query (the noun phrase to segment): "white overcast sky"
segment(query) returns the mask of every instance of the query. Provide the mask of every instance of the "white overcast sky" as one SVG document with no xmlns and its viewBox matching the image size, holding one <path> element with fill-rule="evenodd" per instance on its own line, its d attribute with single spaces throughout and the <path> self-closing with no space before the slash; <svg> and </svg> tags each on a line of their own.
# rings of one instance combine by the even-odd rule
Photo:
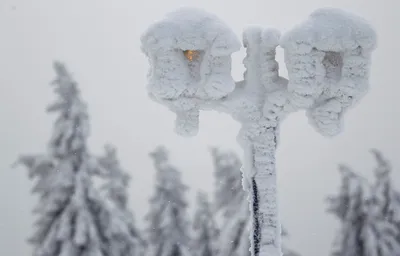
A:
<svg viewBox="0 0 400 256">
<path fill-rule="evenodd" d="M 84 97 L 89 105 L 92 128 L 90 147 L 95 154 L 101 152 L 103 143 L 112 142 L 118 147 L 122 163 L 133 174 L 133 182 L 130 189 L 131 205 L 135 212 L 138 225 L 143 226 L 142 216 L 147 212 L 147 200 L 152 190 L 153 169 L 147 153 L 160 143 L 170 148 L 173 161 L 182 169 L 184 181 L 192 188 L 190 199 L 198 188 L 211 192 L 213 183 L 210 158 L 206 148 L 210 145 L 218 145 L 241 152 L 235 140 L 239 126 L 227 115 L 202 112 L 200 134 L 192 139 L 179 138 L 173 131 L 174 115 L 161 106 L 149 100 L 145 88 L 148 62 L 140 51 L 140 36 L 149 24 L 167 12 L 181 6 L 201 6 L 226 21 L 238 35 L 247 24 L 260 24 L 285 31 L 304 19 L 316 8 L 332 6 L 343 8 L 365 17 L 378 30 L 379 46 L 373 57 L 371 90 L 361 103 L 347 114 L 344 133 L 333 139 L 323 138 L 309 126 L 303 112 L 293 114 L 282 124 L 281 141 L 277 157 L 278 163 L 281 214 L 283 222 L 291 234 L 290 245 L 305 256 L 327 255 L 338 223 L 325 212 L 324 198 L 327 194 L 337 192 L 339 177 L 336 167 L 341 162 L 349 163 L 359 172 L 369 176 L 374 163 L 368 149 L 375 147 L 383 151 L 397 169 L 394 178 L 400 188 L 400 141 L 398 135 L 400 128 L 399 78 L 398 71 L 400 55 L 398 48 L 400 44 L 398 11 L 400 7 L 399 0 L 246 0 L 144 0 L 0 0 L 0 215 L 0 255 L 26 256 L 32 253 L 25 241 L 32 232 L 33 218 L 30 214 L 36 199 L 30 195 L 31 184 L 22 168 L 10 169 L 11 165 L 19 153 L 39 153 L 44 151 L 52 125 L 52 118 L 45 114 L 44 109 L 54 96 L 48 82 L 53 79 L 52 60 L 57 59 L 65 61 L 79 83 Z M 234 55 L 233 76 L 240 80 L 243 70 L 242 61 L 244 50 Z M 286 74 L 280 51 L 281 74 Z"/>
</svg>

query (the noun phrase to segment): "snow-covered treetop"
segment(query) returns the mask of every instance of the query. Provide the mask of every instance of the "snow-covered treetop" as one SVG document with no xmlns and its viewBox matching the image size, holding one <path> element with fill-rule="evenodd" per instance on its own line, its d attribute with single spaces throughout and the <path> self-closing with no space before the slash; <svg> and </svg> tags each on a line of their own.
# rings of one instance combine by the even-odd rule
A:
<svg viewBox="0 0 400 256">
<path fill-rule="evenodd" d="M 81 100 L 79 90 L 76 83 L 63 64 L 59 62 L 55 62 L 53 66 L 56 73 L 56 79 L 51 83 L 55 86 L 54 90 L 58 97 L 56 101 L 47 108 L 48 112 L 55 112 L 59 114 L 54 126 L 54 132 L 50 142 L 50 151 L 55 156 L 61 157 L 69 154 L 78 155 L 86 151 L 86 142 L 89 135 L 89 119 L 87 111 L 87 105 Z"/>
<path fill-rule="evenodd" d="M 161 20 L 151 25 L 142 37 L 143 51 L 155 53 L 160 49 L 202 50 L 210 50 L 211 55 L 216 56 L 225 56 L 230 54 L 239 50 L 242 45 L 230 28 L 216 16 L 196 8 L 184 7 L 168 14 Z"/>
<path fill-rule="evenodd" d="M 327 199 L 329 205 L 327 211 L 333 214 L 341 220 L 344 220 L 349 210 L 350 201 L 359 193 L 360 189 L 364 192 L 369 192 L 369 184 L 358 175 L 346 165 L 340 165 L 339 170 L 341 174 L 341 187 L 338 195 L 333 196 L 329 196 Z"/>
<path fill-rule="evenodd" d="M 322 8 L 313 12 L 305 22 L 304 22 L 285 34 L 281 39 L 280 45 L 284 48 L 298 48 L 299 45 L 308 44 L 312 47 L 315 47 L 323 51 L 335 51 L 335 52 L 353 49 L 360 47 L 367 50 L 373 50 L 376 46 L 377 35 L 372 27 L 362 18 L 339 9 L 331 8 Z"/>
<path fill-rule="evenodd" d="M 106 176 L 110 178 L 114 178 L 124 186 L 126 187 L 130 181 L 131 179 L 130 175 L 122 168 L 119 161 L 116 147 L 110 144 L 108 144 L 104 146 L 105 154 L 104 156 L 98 159 L 99 163 L 103 168 L 107 170 Z"/>
<path fill-rule="evenodd" d="M 168 150 L 163 146 L 158 146 L 153 152 L 149 153 L 149 157 L 150 156 L 154 162 L 155 167 L 156 171 L 156 187 L 161 191 L 170 191 L 163 196 L 172 196 L 170 195 L 165 195 L 169 193 L 169 192 L 179 194 L 189 189 L 184 183 L 183 185 L 182 181 L 181 172 L 175 167 L 169 163 Z M 176 203 L 179 204 L 186 205 L 186 202 L 182 201 Z"/>
<path fill-rule="evenodd" d="M 189 245 L 187 209 L 187 202 L 185 196 L 185 192 L 189 189 L 186 185 L 182 183 L 181 174 L 177 169 L 168 163 L 168 154 L 165 147 L 159 146 L 153 152 L 149 154 L 154 162 L 156 171 L 155 192 L 150 199 L 150 211 L 145 217 L 149 224 L 147 231 L 149 232 L 149 251 L 146 255 L 189 255 Z"/>
<path fill-rule="evenodd" d="M 104 175 L 107 180 L 107 182 L 100 188 L 107 192 L 107 196 L 121 209 L 126 210 L 127 206 L 128 197 L 126 191 L 129 184 L 131 178 L 129 174 L 123 170 L 119 162 L 116 148 L 109 144 L 105 146 L 105 155 L 97 160 L 104 170 L 105 170 Z"/>
<path fill-rule="evenodd" d="M 367 180 L 353 172 L 351 169 L 343 165 L 339 166 L 342 176 L 342 182 L 340 192 L 335 196 L 330 198 L 328 211 L 333 214 L 342 222 L 341 233 L 334 245 L 333 255 L 396 255 L 400 250 L 398 222 L 399 218 L 399 201 L 396 201 L 396 191 L 391 188 L 388 182 L 389 176 L 390 166 L 379 151 L 372 149 L 379 166 L 375 169 L 377 182 L 372 186 Z"/>
<path fill-rule="evenodd" d="M 217 148 L 211 148 L 211 154 L 212 158 L 214 167 L 215 187 L 214 205 L 215 211 L 220 212 L 225 216 L 228 217 L 232 216 L 233 214 L 237 214 L 238 208 L 237 210 L 238 205 L 241 205 L 242 201 L 246 201 L 246 196 L 245 192 L 242 187 L 242 174 L 240 170 L 242 164 L 238 156 L 234 152 L 228 151 L 224 151 Z"/>
<path fill-rule="evenodd" d="M 156 165 L 167 162 L 169 158 L 169 153 L 167 149 L 163 146 L 158 146 L 154 151 L 149 153 L 149 155 L 154 161 Z"/>
<path fill-rule="evenodd" d="M 380 151 L 376 149 L 372 149 L 371 152 L 374 156 L 378 165 L 375 169 L 375 175 L 378 180 L 378 181 L 382 178 L 387 178 L 383 180 L 389 179 L 389 173 L 391 172 L 392 168 L 391 164 L 383 155 Z"/>
<path fill-rule="evenodd" d="M 77 82 L 73 79 L 71 75 L 68 71 L 63 63 L 56 61 L 53 63 L 53 67 L 56 74 L 56 79 L 52 83 L 55 87 L 55 92 L 59 97 L 59 99 L 48 107 L 48 111 L 51 112 L 59 110 L 65 110 L 72 106 L 75 102 L 79 98 L 80 92 L 77 86 Z"/>
</svg>

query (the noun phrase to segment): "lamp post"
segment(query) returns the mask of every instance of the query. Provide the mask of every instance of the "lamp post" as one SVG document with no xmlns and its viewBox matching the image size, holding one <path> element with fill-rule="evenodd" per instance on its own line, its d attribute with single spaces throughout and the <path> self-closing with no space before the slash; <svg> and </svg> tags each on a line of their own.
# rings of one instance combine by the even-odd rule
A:
<svg viewBox="0 0 400 256">
<path fill-rule="evenodd" d="M 278 30 L 254 26 L 246 28 L 243 33 L 243 45 L 248 52 L 243 62 L 246 69 L 243 81 L 235 82 L 231 75 L 231 54 L 239 50 L 242 44 L 229 27 L 214 15 L 195 8 L 182 8 L 166 15 L 163 19 L 152 24 L 141 38 L 142 50 L 149 59 L 150 67 L 147 86 L 150 97 L 176 113 L 175 131 L 182 136 L 196 136 L 199 126 L 199 110 L 215 110 L 228 113 L 242 125 L 237 139 L 244 151 L 243 187 L 249 194 L 249 202 L 252 221 L 250 250 L 253 256 L 281 256 L 281 227 L 278 212 L 277 185 L 275 163 L 275 155 L 279 137 L 279 124 L 288 114 L 305 108 L 309 120 L 316 131 L 326 136 L 335 136 L 341 131 L 343 116 L 348 109 L 361 99 L 368 89 L 371 54 L 376 46 L 376 35 L 373 29 L 361 18 L 337 9 L 324 8 L 313 12 L 306 21 L 281 36 Z M 288 71 L 288 79 L 279 76 L 279 67 L 275 59 L 276 49 L 280 45 L 284 50 L 286 67 Z"/>
</svg>

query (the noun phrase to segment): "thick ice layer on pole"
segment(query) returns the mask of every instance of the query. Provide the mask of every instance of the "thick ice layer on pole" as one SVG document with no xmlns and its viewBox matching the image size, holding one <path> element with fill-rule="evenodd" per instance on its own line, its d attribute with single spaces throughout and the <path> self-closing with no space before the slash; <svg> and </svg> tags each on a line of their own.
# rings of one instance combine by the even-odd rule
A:
<svg viewBox="0 0 400 256">
<path fill-rule="evenodd" d="M 161 20 L 151 25 L 141 38 L 142 49 L 149 59 L 150 64 L 148 89 L 153 99 L 165 105 L 178 114 L 176 128 L 177 132 L 183 135 L 196 135 L 199 121 L 194 120 L 201 106 L 209 101 L 221 99 L 226 96 L 235 89 L 235 83 L 231 75 L 231 54 L 239 50 L 241 46 L 240 42 L 234 33 L 217 17 L 202 10 L 193 8 L 182 8 L 168 14 Z M 192 111 L 191 115 L 181 114 L 187 111 Z M 195 54 L 188 55 L 188 50 Z"/>
<path fill-rule="evenodd" d="M 280 33 L 274 29 L 267 29 L 257 26 L 252 26 L 245 29 L 243 36 L 243 43 L 246 49 L 246 57 L 243 62 L 246 69 L 243 82 L 239 84 L 235 92 L 225 100 L 232 116 L 242 124 L 242 128 L 238 137 L 238 141 L 243 148 L 245 154 L 243 172 L 243 187 L 249 194 L 250 217 L 251 221 L 250 237 L 251 255 L 256 256 L 266 255 L 275 256 L 281 256 L 281 241 L 280 236 L 281 230 L 278 213 L 275 161 L 275 154 L 278 133 L 277 129 L 280 119 L 284 113 L 283 105 L 287 102 L 284 97 L 281 107 L 280 92 L 286 91 L 287 80 L 279 76 L 279 65 L 275 59 L 276 49 L 279 43 Z"/>
<path fill-rule="evenodd" d="M 297 108 L 307 108 L 310 122 L 322 135 L 332 136 L 337 134 L 341 131 L 343 113 L 365 94 L 369 86 L 369 77 L 371 53 L 376 48 L 376 34 L 372 27 L 362 18 L 337 9 L 325 8 L 313 12 L 306 21 L 284 35 L 280 43 L 285 50 L 285 60 L 289 76 L 288 90 L 290 103 Z"/>
<path fill-rule="evenodd" d="M 269 106 L 276 107 L 276 99 L 279 95 L 274 95 L 286 90 L 287 80 L 279 76 L 279 65 L 275 58 L 276 54 L 276 48 L 279 44 L 280 33 L 277 29 L 265 28 L 258 26 L 248 26 L 243 33 L 243 44 L 246 49 L 246 56 L 243 62 L 246 69 L 244 75 L 244 81 L 239 82 L 235 90 L 223 103 L 235 119 L 242 124 L 242 128 L 238 137 L 238 141 L 242 146 L 253 142 L 254 139 L 264 132 L 267 127 L 276 127 L 278 123 L 276 118 L 281 117 L 282 111 L 276 115 L 269 107 L 267 112 L 263 108 Z"/>
</svg>

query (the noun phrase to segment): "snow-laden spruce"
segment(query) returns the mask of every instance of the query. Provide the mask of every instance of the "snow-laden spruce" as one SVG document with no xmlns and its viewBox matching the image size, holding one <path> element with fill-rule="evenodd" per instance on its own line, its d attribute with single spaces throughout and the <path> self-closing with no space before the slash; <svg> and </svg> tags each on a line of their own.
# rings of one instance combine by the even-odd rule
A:
<svg viewBox="0 0 400 256">
<path fill-rule="evenodd" d="M 400 245 L 400 194 L 399 190 L 394 187 L 393 180 L 391 176 L 392 172 L 392 166 L 390 162 L 385 158 L 381 152 L 375 149 L 371 151 L 375 158 L 377 163 L 377 165 L 374 171 L 376 181 L 374 185 L 374 192 L 375 200 L 377 203 L 379 211 L 391 222 L 394 223 L 399 231 L 398 241 Z"/>
<path fill-rule="evenodd" d="M 143 255 L 145 243 L 137 228 L 136 228 L 132 212 L 128 209 L 128 200 L 127 189 L 131 178 L 129 174 L 122 169 L 119 162 L 115 146 L 107 145 L 105 147 L 105 155 L 99 158 L 98 161 L 103 169 L 102 176 L 105 180 L 105 182 L 101 188 L 105 193 L 106 198 L 109 199 L 108 210 L 103 216 L 102 220 L 105 225 L 106 232 L 105 232 L 109 241 L 108 247 L 109 251 L 109 256 L 136 256 Z"/>
<path fill-rule="evenodd" d="M 181 175 L 179 171 L 169 164 L 168 153 L 164 147 L 158 147 L 155 151 L 150 154 L 153 160 L 156 171 L 155 192 L 150 200 L 150 210 L 146 217 L 149 225 L 147 229 L 149 245 L 146 255 L 151 256 L 187 256 L 191 255 L 190 251 L 191 239 L 189 236 L 189 224 L 187 212 L 188 205 L 184 195 L 189 188 L 181 182 Z"/>
<path fill-rule="evenodd" d="M 218 254 L 217 248 L 219 231 L 218 231 L 211 205 L 208 198 L 207 194 L 203 192 L 198 192 L 196 199 L 196 211 L 193 220 L 193 228 L 194 238 L 192 247 L 192 251 L 194 256 L 217 256 Z"/>
<path fill-rule="evenodd" d="M 325 8 L 313 12 L 308 20 L 281 36 L 278 30 L 256 26 L 246 28 L 243 34 L 243 44 L 246 49 L 247 55 L 243 62 L 246 69 L 243 81 L 237 82 L 233 87 L 231 73 L 231 54 L 239 49 L 238 41 L 230 29 L 215 16 L 194 8 L 183 8 L 169 14 L 163 19 L 150 26 L 141 38 L 143 51 L 149 59 L 150 63 L 148 90 L 150 97 L 167 107 L 177 114 L 176 130 L 179 134 L 193 136 L 198 132 L 199 110 L 216 110 L 226 112 L 239 122 L 242 127 L 238 136 L 238 141 L 244 150 L 244 173 L 243 186 L 250 195 L 251 241 L 252 255 L 281 256 L 281 228 L 278 211 L 275 159 L 276 148 L 279 141 L 279 123 L 290 113 L 298 110 L 305 109 L 310 122 L 319 133 L 326 136 L 336 135 L 341 131 L 345 112 L 362 98 L 369 86 L 369 77 L 371 54 L 376 46 L 376 34 L 369 24 L 359 17 L 337 9 Z M 276 49 L 279 45 L 284 48 L 289 80 L 279 76 L 279 65 L 275 59 Z M 187 54 L 187 50 L 193 51 L 197 54 Z"/>
<path fill-rule="evenodd" d="M 34 212 L 39 216 L 35 226 L 35 232 L 30 240 L 34 247 L 34 256 L 110 256 L 107 246 L 109 242 L 105 233 L 105 228 L 101 221 L 101 217 L 107 209 L 91 179 L 91 174 L 97 167 L 87 147 L 87 141 L 89 134 L 89 123 L 86 105 L 81 99 L 77 85 L 62 63 L 56 62 L 53 66 L 57 76 L 53 84 L 57 95 L 57 100 L 48 107 L 48 112 L 58 114 L 54 127 L 52 137 L 49 143 L 48 152 L 41 155 L 29 155 L 21 156 L 20 162 L 26 166 L 32 178 L 36 178 L 37 182 L 34 188 L 34 193 L 38 194 L 40 200 Z"/>
<path fill-rule="evenodd" d="M 377 180 L 374 185 L 370 185 L 368 181 L 362 177 L 358 175 L 348 167 L 344 165 L 340 166 L 342 178 L 341 188 L 338 195 L 329 198 L 329 206 L 328 211 L 333 214 L 339 219 L 341 226 L 338 235 L 335 240 L 332 255 L 343 256 L 396 256 L 400 250 L 400 243 L 398 239 L 400 234 L 399 223 L 390 218 L 399 212 L 398 201 L 385 196 L 390 194 L 394 195 L 398 193 L 393 190 L 389 191 L 383 181 L 388 173 L 388 163 L 381 156 L 380 152 L 374 151 L 376 157 L 378 162 L 377 175 Z"/>
<path fill-rule="evenodd" d="M 390 241 L 391 248 L 386 247 L 380 248 L 379 251 L 382 255 L 391 255 L 400 252 L 400 191 L 394 187 L 391 176 L 392 172 L 392 167 L 390 163 L 383 155 L 380 151 L 375 149 L 371 151 L 375 158 L 377 165 L 374 171 L 375 177 L 375 184 L 373 184 L 373 201 L 375 205 L 375 215 L 379 216 L 386 221 L 387 221 L 389 226 L 394 227 L 394 235 L 390 233 L 385 235 L 390 239 L 383 237 L 379 238 L 384 241 L 395 238 L 395 241 Z M 388 229 L 389 233 L 392 229 L 392 228 Z"/>
<path fill-rule="evenodd" d="M 212 148 L 211 153 L 214 169 L 215 184 L 214 205 L 214 210 L 220 219 L 220 233 L 218 241 L 218 256 L 243 256 L 250 255 L 250 242 L 249 237 L 250 227 L 250 223 L 247 197 L 241 185 L 242 175 L 240 171 L 241 163 L 237 155 L 232 152 L 226 152 L 216 148 Z"/>
</svg>

